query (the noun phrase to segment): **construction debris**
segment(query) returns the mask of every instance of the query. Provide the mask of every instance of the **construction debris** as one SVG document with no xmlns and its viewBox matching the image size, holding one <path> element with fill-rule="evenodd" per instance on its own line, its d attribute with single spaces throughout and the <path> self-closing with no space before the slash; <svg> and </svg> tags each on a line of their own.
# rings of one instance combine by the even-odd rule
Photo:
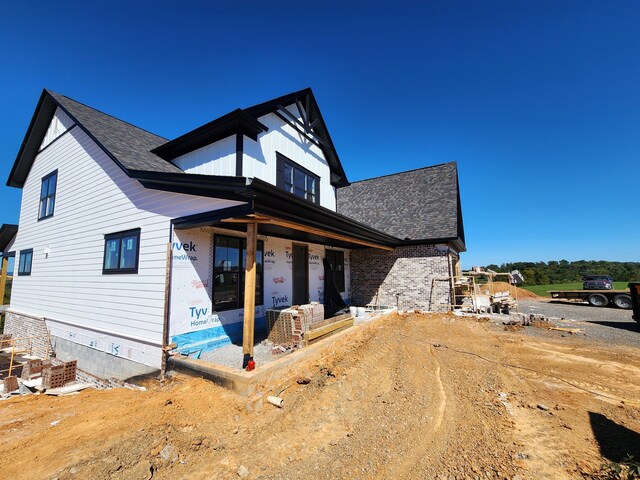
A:
<svg viewBox="0 0 640 480">
<path fill-rule="evenodd" d="M 462 272 L 462 276 L 453 277 L 453 309 L 473 313 L 502 313 L 507 314 L 518 308 L 517 300 L 518 294 L 518 289 L 515 284 L 514 277 L 509 273 L 499 273 L 479 267 L 475 267 L 470 271 Z M 497 282 L 496 278 L 506 277 L 508 282 Z"/>
<path fill-rule="evenodd" d="M 273 396 L 268 396 L 267 398 L 268 402 L 275 406 L 279 408 L 282 408 L 283 406 L 283 399 L 279 397 Z"/>
<path fill-rule="evenodd" d="M 281 309 L 268 309 L 266 313 L 267 321 L 268 341 L 275 345 L 272 351 L 276 354 L 284 352 L 289 349 L 299 348 L 308 345 L 337 331 L 353 325 L 354 321 L 350 313 L 324 319 L 324 306 L 316 301 L 306 305 L 298 305 Z"/>
</svg>

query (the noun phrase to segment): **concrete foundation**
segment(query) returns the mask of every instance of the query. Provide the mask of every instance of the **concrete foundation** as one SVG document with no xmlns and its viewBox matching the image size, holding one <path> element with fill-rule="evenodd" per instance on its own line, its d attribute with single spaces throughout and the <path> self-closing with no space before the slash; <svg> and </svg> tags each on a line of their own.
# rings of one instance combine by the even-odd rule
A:
<svg viewBox="0 0 640 480">
<path fill-rule="evenodd" d="M 160 372 L 157 368 L 148 366 L 125 358 L 115 356 L 99 350 L 62 338 L 50 335 L 44 318 L 30 315 L 20 312 L 8 310 L 6 314 L 4 333 L 11 334 L 15 337 L 26 338 L 31 350 L 30 354 L 43 358 L 54 356 L 61 361 L 77 360 L 79 369 L 97 377 L 105 379 L 114 378 L 121 380 L 126 380 L 135 377 Z"/>
<path fill-rule="evenodd" d="M 138 376 L 159 373 L 159 369 L 129 360 L 125 358 L 119 357 L 58 337 L 52 336 L 51 341 L 57 358 L 63 361 L 78 360 L 78 368 L 100 378 L 115 378 L 119 380 L 127 380 Z"/>
</svg>

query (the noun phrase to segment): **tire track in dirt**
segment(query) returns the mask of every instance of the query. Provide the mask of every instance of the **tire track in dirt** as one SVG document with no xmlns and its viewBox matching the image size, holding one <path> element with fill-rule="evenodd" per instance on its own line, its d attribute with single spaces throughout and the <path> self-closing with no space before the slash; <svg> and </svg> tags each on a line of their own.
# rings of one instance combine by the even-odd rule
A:
<svg viewBox="0 0 640 480">
<path fill-rule="evenodd" d="M 436 408 L 436 414 L 435 419 L 427 424 L 425 429 L 420 430 L 415 436 L 416 438 L 415 444 L 412 440 L 413 448 L 412 456 L 405 456 L 402 461 L 397 467 L 392 469 L 390 478 L 408 478 L 410 473 L 415 470 L 416 464 L 424 457 L 426 452 L 434 449 L 433 443 L 429 441 L 424 441 L 425 438 L 435 438 L 442 424 L 447 406 L 447 397 L 441 376 L 441 366 L 434 353 L 432 345 L 429 345 L 428 350 L 431 360 L 433 372 L 426 372 L 433 376 L 435 380 L 437 400 L 436 405 L 430 405 L 431 410 Z"/>
</svg>

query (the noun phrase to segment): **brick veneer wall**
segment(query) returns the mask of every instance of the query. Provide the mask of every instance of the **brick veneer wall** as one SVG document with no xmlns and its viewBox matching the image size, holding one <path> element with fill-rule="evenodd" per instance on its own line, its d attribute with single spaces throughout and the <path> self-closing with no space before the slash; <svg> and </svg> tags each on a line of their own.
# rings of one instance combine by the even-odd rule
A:
<svg viewBox="0 0 640 480">
<path fill-rule="evenodd" d="M 30 354 L 42 358 L 47 358 L 52 351 L 49 337 L 49 333 L 44 318 L 24 314 L 15 312 L 9 310 L 6 313 L 4 329 L 4 334 L 11 334 L 14 339 L 24 339 L 19 341 L 21 345 L 16 345 L 16 348 L 29 348 Z"/>
<path fill-rule="evenodd" d="M 446 311 L 450 300 L 450 284 L 442 279 L 448 279 L 450 275 L 450 254 L 447 250 L 439 250 L 432 244 L 400 247 L 393 251 L 386 251 L 374 249 L 352 250 L 351 255 L 351 288 L 354 305 L 376 304 L 390 306 L 397 306 L 401 309 L 418 309 L 436 311 Z M 397 292 L 400 296 L 396 297 Z"/>
</svg>

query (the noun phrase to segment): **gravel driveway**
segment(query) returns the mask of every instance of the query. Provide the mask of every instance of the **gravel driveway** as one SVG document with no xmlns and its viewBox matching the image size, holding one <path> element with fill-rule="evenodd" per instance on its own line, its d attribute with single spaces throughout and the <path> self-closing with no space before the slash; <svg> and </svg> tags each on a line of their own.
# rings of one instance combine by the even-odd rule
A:
<svg viewBox="0 0 640 480">
<path fill-rule="evenodd" d="M 585 304 L 559 301 L 539 300 L 520 300 L 519 305 L 521 313 L 535 313 L 543 315 L 559 325 L 574 328 L 583 328 L 585 336 L 595 341 L 631 346 L 640 348 L 640 324 L 632 319 L 632 311 L 606 307 L 602 308 L 594 307 Z"/>
</svg>

